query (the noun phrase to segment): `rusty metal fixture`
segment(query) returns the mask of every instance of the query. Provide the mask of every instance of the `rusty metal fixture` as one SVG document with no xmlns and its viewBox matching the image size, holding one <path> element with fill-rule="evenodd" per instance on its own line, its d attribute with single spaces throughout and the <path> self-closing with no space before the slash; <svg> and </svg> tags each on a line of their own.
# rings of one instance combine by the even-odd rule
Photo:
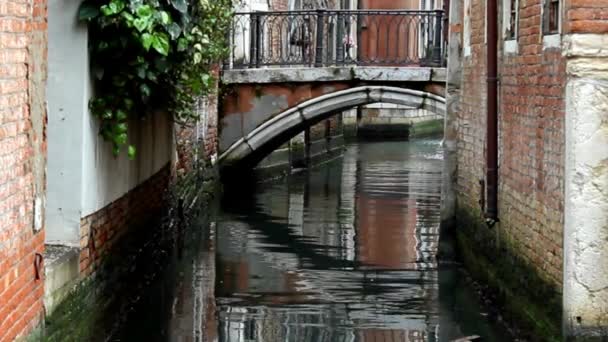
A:
<svg viewBox="0 0 608 342">
<path fill-rule="evenodd" d="M 482 212 L 486 211 L 485 210 L 486 201 L 485 200 L 485 181 L 482 179 L 479 180 L 480 190 L 480 198 L 478 202 L 479 205 Z"/>
<path fill-rule="evenodd" d="M 96 252 L 95 237 L 97 230 L 95 227 L 91 226 L 90 228 L 89 235 L 89 249 L 90 251 L 89 256 L 92 261 L 93 259 L 93 257 Z"/>
<path fill-rule="evenodd" d="M 487 3 L 487 72 L 487 113 L 486 158 L 486 203 L 485 214 L 486 222 L 491 228 L 498 220 L 498 207 L 497 203 L 498 187 L 498 120 L 497 116 L 498 110 L 498 74 L 497 57 L 498 51 L 497 47 L 498 41 L 498 23 L 497 0 L 488 0 Z"/>
<path fill-rule="evenodd" d="M 42 254 L 38 253 L 35 253 L 34 263 L 35 271 L 35 278 L 36 280 L 40 280 L 41 278 L 41 269 L 43 261 L 44 258 Z"/>
</svg>

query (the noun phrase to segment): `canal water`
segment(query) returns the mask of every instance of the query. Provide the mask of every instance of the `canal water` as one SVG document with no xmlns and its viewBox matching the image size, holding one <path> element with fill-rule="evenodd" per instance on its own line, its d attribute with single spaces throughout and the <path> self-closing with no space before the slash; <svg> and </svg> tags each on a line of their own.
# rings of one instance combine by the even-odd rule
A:
<svg viewBox="0 0 608 342">
<path fill-rule="evenodd" d="M 186 229 L 182 243 L 161 278 L 145 290 L 111 341 L 219 341 L 223 342 L 276 341 L 355 341 L 362 342 L 449 341 L 478 334 L 486 341 L 511 341 L 506 332 L 490 319 L 458 263 L 436 260 L 439 240 L 442 153 L 439 139 L 407 142 L 372 142 L 347 145 L 343 157 L 313 169 L 275 181 L 267 182 L 225 194 L 219 212 L 213 219 Z"/>
</svg>

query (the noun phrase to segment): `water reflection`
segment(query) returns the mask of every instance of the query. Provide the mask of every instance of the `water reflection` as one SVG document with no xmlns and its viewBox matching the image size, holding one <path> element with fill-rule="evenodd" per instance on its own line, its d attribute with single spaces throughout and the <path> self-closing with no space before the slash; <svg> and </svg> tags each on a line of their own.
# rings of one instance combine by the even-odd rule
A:
<svg viewBox="0 0 608 342">
<path fill-rule="evenodd" d="M 474 293 L 462 282 L 459 270 L 454 267 L 439 266 L 435 257 L 439 240 L 441 168 L 440 142 L 436 140 L 356 144 L 348 146 L 343 159 L 281 181 L 257 185 L 255 194 L 235 193 L 226 195 L 217 222 L 206 229 L 192 229 L 183 240 L 184 254 L 176 253 L 161 282 L 134 311 L 117 340 L 260 342 L 279 341 L 359 341 L 447 341 L 469 335 L 480 335 L 491 341 L 510 341 L 482 315 Z"/>
<path fill-rule="evenodd" d="M 416 142 L 373 143 L 352 145 L 347 148 L 343 160 L 281 182 L 261 185 L 251 201 L 232 197 L 224 207 L 225 211 L 218 224 L 216 301 L 219 314 L 219 341 L 431 341 L 462 337 L 464 333 L 452 321 L 442 332 L 438 266 L 435 258 L 439 236 L 441 181 L 441 154 L 439 141 L 429 140 Z"/>
</svg>

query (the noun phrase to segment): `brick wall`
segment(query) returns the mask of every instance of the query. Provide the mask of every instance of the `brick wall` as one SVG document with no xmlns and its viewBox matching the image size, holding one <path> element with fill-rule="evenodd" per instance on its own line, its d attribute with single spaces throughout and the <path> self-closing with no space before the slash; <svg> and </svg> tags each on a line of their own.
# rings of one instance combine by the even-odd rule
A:
<svg viewBox="0 0 608 342">
<path fill-rule="evenodd" d="M 36 253 L 42 253 L 44 248 L 44 230 L 34 233 L 34 201 L 44 190 L 45 137 L 44 132 L 45 115 L 44 106 L 44 81 L 46 77 L 46 0 L 13 2 L 0 1 L 0 158 L 2 166 L 0 170 L 0 341 L 11 341 L 18 337 L 26 335 L 39 324 L 43 310 L 43 273 L 41 265 L 41 279 L 37 279 L 34 263 Z M 38 223 L 35 228 L 41 228 Z"/>
<path fill-rule="evenodd" d="M 125 195 L 98 211 L 86 217 L 81 219 L 81 233 L 80 274 L 82 278 L 93 274 L 106 258 L 111 249 L 119 238 L 134 228 L 138 228 L 145 224 L 150 223 L 150 227 L 156 227 L 162 215 L 162 209 L 166 207 L 165 196 L 170 180 L 170 166 L 167 165 L 153 176 Z"/>
<path fill-rule="evenodd" d="M 567 23 L 564 26 L 566 33 L 608 33 L 608 0 L 569 0 L 567 3 L 568 8 L 566 12 Z"/>
<path fill-rule="evenodd" d="M 520 1 L 519 18 L 518 52 L 505 54 L 502 50 L 503 43 L 499 42 L 499 78 L 499 217 L 501 221 L 498 227 L 503 244 L 508 245 L 512 252 L 538 273 L 543 279 L 561 289 L 562 278 L 562 238 L 564 191 L 563 179 L 564 161 L 564 109 L 565 61 L 559 49 L 543 49 L 541 10 L 541 0 Z M 485 73 L 485 0 L 471 0 L 471 55 L 464 59 L 461 101 L 461 109 L 458 115 L 459 126 L 458 147 L 458 176 L 457 185 L 459 208 L 479 208 L 480 190 L 479 180 L 484 179 L 485 161 L 486 86 Z"/>
</svg>

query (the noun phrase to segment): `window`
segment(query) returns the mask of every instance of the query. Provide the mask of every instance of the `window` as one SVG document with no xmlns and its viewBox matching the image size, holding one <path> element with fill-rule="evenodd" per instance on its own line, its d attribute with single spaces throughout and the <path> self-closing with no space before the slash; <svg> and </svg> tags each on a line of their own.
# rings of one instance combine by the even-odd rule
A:
<svg viewBox="0 0 608 342">
<path fill-rule="evenodd" d="M 554 34 L 559 32 L 560 20 L 560 7 L 559 0 L 545 0 L 545 4 L 543 20 L 543 25 L 544 29 L 543 30 L 545 34 Z"/>
<path fill-rule="evenodd" d="M 516 39 L 517 33 L 518 15 L 517 17 L 518 9 L 518 0 L 508 0 L 510 4 L 509 9 L 509 13 L 508 11 L 509 17 L 508 24 L 507 28 L 506 37 L 508 40 L 512 40 Z"/>
</svg>

